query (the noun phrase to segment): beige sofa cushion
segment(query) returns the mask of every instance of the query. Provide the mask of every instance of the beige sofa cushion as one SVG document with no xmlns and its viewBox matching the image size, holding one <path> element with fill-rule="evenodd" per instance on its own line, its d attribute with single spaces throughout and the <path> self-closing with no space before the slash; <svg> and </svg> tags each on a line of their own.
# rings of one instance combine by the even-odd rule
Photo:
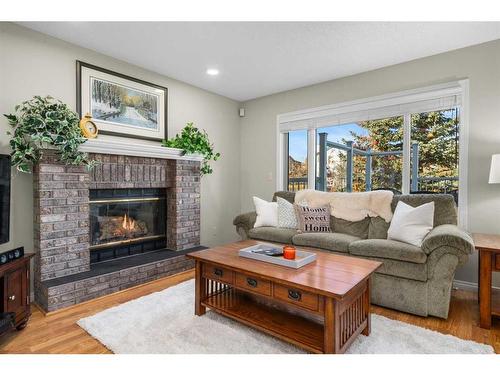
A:
<svg viewBox="0 0 500 375">
<path fill-rule="evenodd" d="M 369 227 L 371 220 L 370 216 L 360 221 L 353 222 L 337 218 L 331 215 L 330 221 L 330 225 L 333 232 L 346 234 L 364 239 L 368 238 Z M 380 218 L 380 220 L 385 221 Z"/>
<path fill-rule="evenodd" d="M 425 282 L 428 280 L 428 267 L 427 263 L 413 263 L 404 261 L 400 261 L 392 259 L 372 257 L 353 255 L 355 254 L 349 254 L 349 256 L 378 261 L 382 262 L 382 266 L 374 273 L 380 274 L 404 278 L 407 279 Z"/>
<path fill-rule="evenodd" d="M 346 253 L 348 253 L 349 245 L 356 241 L 360 240 L 360 238 L 346 234 L 340 233 L 302 233 L 294 236 L 292 239 L 293 244 L 300 246 L 305 246 Z"/>
<path fill-rule="evenodd" d="M 356 255 L 371 257 L 384 258 L 415 263 L 425 263 L 427 258 L 427 257 L 421 248 L 413 245 L 392 240 L 374 239 L 367 239 L 354 242 L 349 245 L 349 253 Z"/>
<path fill-rule="evenodd" d="M 259 227 L 251 229 L 248 233 L 250 238 L 260 240 L 282 243 L 292 243 L 292 237 L 299 233 L 294 229 L 283 228 L 267 227 Z"/>
<path fill-rule="evenodd" d="M 387 234 L 390 223 L 386 223 L 385 220 L 379 217 L 373 217 L 375 218 L 370 218 L 370 220 L 368 232 L 368 238 L 371 239 L 387 239 Z"/>
</svg>

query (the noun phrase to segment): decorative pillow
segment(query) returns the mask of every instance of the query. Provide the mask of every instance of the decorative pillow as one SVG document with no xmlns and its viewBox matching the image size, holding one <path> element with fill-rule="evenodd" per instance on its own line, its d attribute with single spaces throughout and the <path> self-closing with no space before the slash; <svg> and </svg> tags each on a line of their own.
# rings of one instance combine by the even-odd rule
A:
<svg viewBox="0 0 500 375">
<path fill-rule="evenodd" d="M 330 223 L 330 206 L 320 207 L 312 207 L 295 204 L 294 203 L 294 207 L 297 214 L 298 224 L 298 230 L 302 232 L 331 232 Z"/>
<path fill-rule="evenodd" d="M 350 221 L 338 218 L 331 216 L 330 223 L 331 231 L 337 233 L 341 233 L 346 234 L 364 239 L 368 239 L 369 227 L 371 220 L 370 216 L 364 219 L 359 221 Z"/>
<path fill-rule="evenodd" d="M 278 227 L 282 228 L 286 228 L 297 229 L 298 224 L 296 215 L 294 205 L 285 199 L 281 198 L 282 197 L 277 197 L 278 211 Z"/>
<path fill-rule="evenodd" d="M 253 199 L 257 215 L 254 227 L 261 227 L 266 226 L 277 227 L 278 223 L 278 204 L 275 202 L 268 202 L 264 200 L 254 196 Z"/>
<path fill-rule="evenodd" d="M 401 201 L 399 201 L 394 212 L 394 214 L 388 230 L 387 238 L 393 240 L 404 242 L 420 247 L 424 238 L 433 228 L 434 210 L 434 202 L 430 202 L 417 207 L 413 207 Z"/>
</svg>

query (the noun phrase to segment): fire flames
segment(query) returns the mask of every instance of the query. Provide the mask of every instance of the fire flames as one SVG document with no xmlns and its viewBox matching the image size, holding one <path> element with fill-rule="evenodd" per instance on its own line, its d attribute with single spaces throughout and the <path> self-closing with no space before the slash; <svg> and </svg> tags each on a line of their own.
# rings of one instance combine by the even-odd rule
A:
<svg viewBox="0 0 500 375">
<path fill-rule="evenodd" d="M 99 231 L 100 229 L 99 241 L 116 240 L 120 240 L 140 237 L 148 235 L 148 228 L 144 220 L 132 218 L 129 214 L 125 214 L 122 216 L 109 216 L 99 222 Z"/>
<path fill-rule="evenodd" d="M 132 231 L 135 229 L 136 221 L 126 214 L 125 214 L 123 218 L 122 224 L 122 228 L 127 231 Z"/>
</svg>

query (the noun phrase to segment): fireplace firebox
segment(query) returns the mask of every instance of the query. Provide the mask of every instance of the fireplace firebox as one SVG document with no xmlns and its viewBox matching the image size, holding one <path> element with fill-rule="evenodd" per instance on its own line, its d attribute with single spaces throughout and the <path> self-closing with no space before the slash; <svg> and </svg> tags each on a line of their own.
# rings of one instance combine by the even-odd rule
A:
<svg viewBox="0 0 500 375">
<path fill-rule="evenodd" d="M 90 189 L 90 196 L 90 262 L 94 263 L 166 248 L 166 189 L 152 188 L 135 188 L 133 189 Z"/>
</svg>

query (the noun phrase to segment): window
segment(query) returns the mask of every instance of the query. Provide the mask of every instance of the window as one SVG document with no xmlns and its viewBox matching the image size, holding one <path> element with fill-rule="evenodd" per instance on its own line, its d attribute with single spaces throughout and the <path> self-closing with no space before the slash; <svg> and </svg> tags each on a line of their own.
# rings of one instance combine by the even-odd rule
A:
<svg viewBox="0 0 500 375">
<path fill-rule="evenodd" d="M 317 158 L 316 189 L 327 191 L 367 191 L 375 189 L 390 189 L 401 193 L 402 186 L 403 125 L 403 116 L 385 119 L 365 121 L 317 129 Z"/>
<path fill-rule="evenodd" d="M 288 174 L 287 183 L 289 191 L 295 191 L 308 188 L 308 172 L 307 155 L 308 151 L 307 144 L 307 139 L 308 135 L 306 130 L 300 130 L 298 131 L 292 131 L 287 134 L 288 154 L 287 164 Z"/>
<path fill-rule="evenodd" d="M 453 194 L 458 203 L 459 155 L 459 108 L 453 108 L 445 110 L 421 113 L 411 114 L 411 158 L 410 162 L 411 170 L 411 192 L 440 193 Z"/>
<path fill-rule="evenodd" d="M 448 193 L 453 195 L 458 205 L 461 225 L 466 228 L 466 162 L 466 134 L 463 120 L 467 109 L 464 100 L 468 94 L 468 80 L 463 80 L 446 84 L 328 106 L 283 114 L 278 116 L 278 171 L 278 189 L 298 190 L 314 186 L 317 190 L 330 191 L 367 191 L 387 188 L 397 194 L 426 193 Z M 283 163 L 285 155 L 288 162 Z"/>
<path fill-rule="evenodd" d="M 359 124 L 354 123 L 317 129 L 317 151 L 316 156 L 317 160 L 316 189 L 327 191 L 363 191 L 366 182 L 364 173 L 359 172 L 362 170 L 364 145 L 362 139 L 366 132 Z"/>
</svg>

